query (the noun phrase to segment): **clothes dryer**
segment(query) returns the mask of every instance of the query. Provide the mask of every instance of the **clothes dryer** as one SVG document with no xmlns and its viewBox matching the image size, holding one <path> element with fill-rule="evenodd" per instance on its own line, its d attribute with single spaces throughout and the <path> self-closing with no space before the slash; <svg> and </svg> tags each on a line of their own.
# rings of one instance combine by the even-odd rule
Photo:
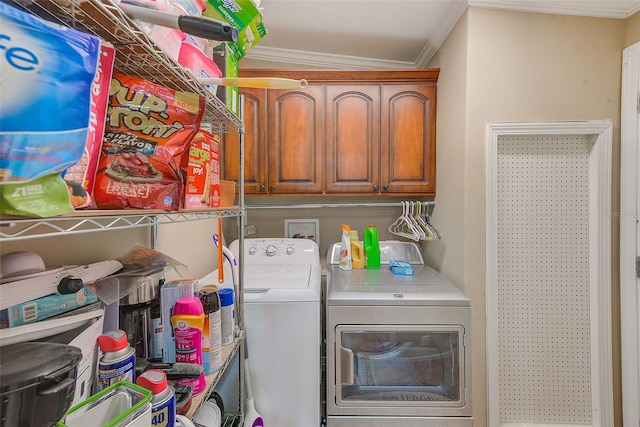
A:
<svg viewBox="0 0 640 427">
<path fill-rule="evenodd" d="M 326 336 L 327 343 L 326 398 L 328 427 L 469 427 L 473 426 L 471 392 L 471 307 L 469 298 L 461 290 L 432 268 L 425 265 L 417 245 L 413 243 L 393 241 L 380 241 L 381 268 L 345 271 L 338 268 L 339 244 L 331 246 L 327 257 Z M 407 260 L 412 266 L 413 275 L 394 275 L 389 266 L 389 260 Z"/>
</svg>

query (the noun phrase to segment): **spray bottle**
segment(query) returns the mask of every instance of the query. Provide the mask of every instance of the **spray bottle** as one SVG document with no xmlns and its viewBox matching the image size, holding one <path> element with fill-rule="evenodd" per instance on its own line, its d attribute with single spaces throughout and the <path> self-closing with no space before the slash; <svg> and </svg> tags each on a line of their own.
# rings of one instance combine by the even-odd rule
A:
<svg viewBox="0 0 640 427">
<path fill-rule="evenodd" d="M 343 224 L 341 226 L 342 233 L 342 237 L 340 246 L 339 263 L 338 265 L 340 269 L 345 270 L 352 270 L 351 246 L 349 234 L 351 228 L 347 225 Z"/>
</svg>

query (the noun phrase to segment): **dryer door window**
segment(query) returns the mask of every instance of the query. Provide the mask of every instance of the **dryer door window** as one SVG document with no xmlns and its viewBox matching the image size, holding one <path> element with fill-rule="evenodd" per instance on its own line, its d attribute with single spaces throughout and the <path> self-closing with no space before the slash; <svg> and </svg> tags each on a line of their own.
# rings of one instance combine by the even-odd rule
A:
<svg viewBox="0 0 640 427">
<path fill-rule="evenodd" d="M 337 404 L 368 406 L 464 406 L 464 345 L 464 328 L 459 325 L 445 325 L 431 326 L 419 325 L 381 326 L 350 325 L 336 327 L 336 378 Z"/>
</svg>

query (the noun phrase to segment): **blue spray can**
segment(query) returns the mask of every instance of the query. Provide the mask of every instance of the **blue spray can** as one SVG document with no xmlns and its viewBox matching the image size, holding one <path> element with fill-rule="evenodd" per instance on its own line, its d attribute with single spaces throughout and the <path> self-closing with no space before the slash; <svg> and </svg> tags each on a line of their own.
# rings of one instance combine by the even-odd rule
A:
<svg viewBox="0 0 640 427">
<path fill-rule="evenodd" d="M 163 371 L 155 369 L 149 369 L 141 374 L 135 382 L 142 387 L 152 391 L 152 411 L 151 416 L 152 422 L 152 426 L 157 427 L 175 427 L 176 414 L 175 401 L 175 392 L 173 388 L 169 386 L 166 375 Z"/>
</svg>

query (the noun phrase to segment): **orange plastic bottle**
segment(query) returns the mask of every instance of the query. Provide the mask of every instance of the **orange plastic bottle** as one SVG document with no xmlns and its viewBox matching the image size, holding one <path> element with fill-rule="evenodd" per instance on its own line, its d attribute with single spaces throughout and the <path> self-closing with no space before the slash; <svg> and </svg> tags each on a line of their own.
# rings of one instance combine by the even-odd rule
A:
<svg viewBox="0 0 640 427">
<path fill-rule="evenodd" d="M 358 232 L 357 230 L 350 230 L 349 234 L 350 240 L 351 251 L 352 261 L 352 268 L 357 269 L 363 269 L 365 265 L 364 251 L 362 243 L 359 239 Z"/>
</svg>

